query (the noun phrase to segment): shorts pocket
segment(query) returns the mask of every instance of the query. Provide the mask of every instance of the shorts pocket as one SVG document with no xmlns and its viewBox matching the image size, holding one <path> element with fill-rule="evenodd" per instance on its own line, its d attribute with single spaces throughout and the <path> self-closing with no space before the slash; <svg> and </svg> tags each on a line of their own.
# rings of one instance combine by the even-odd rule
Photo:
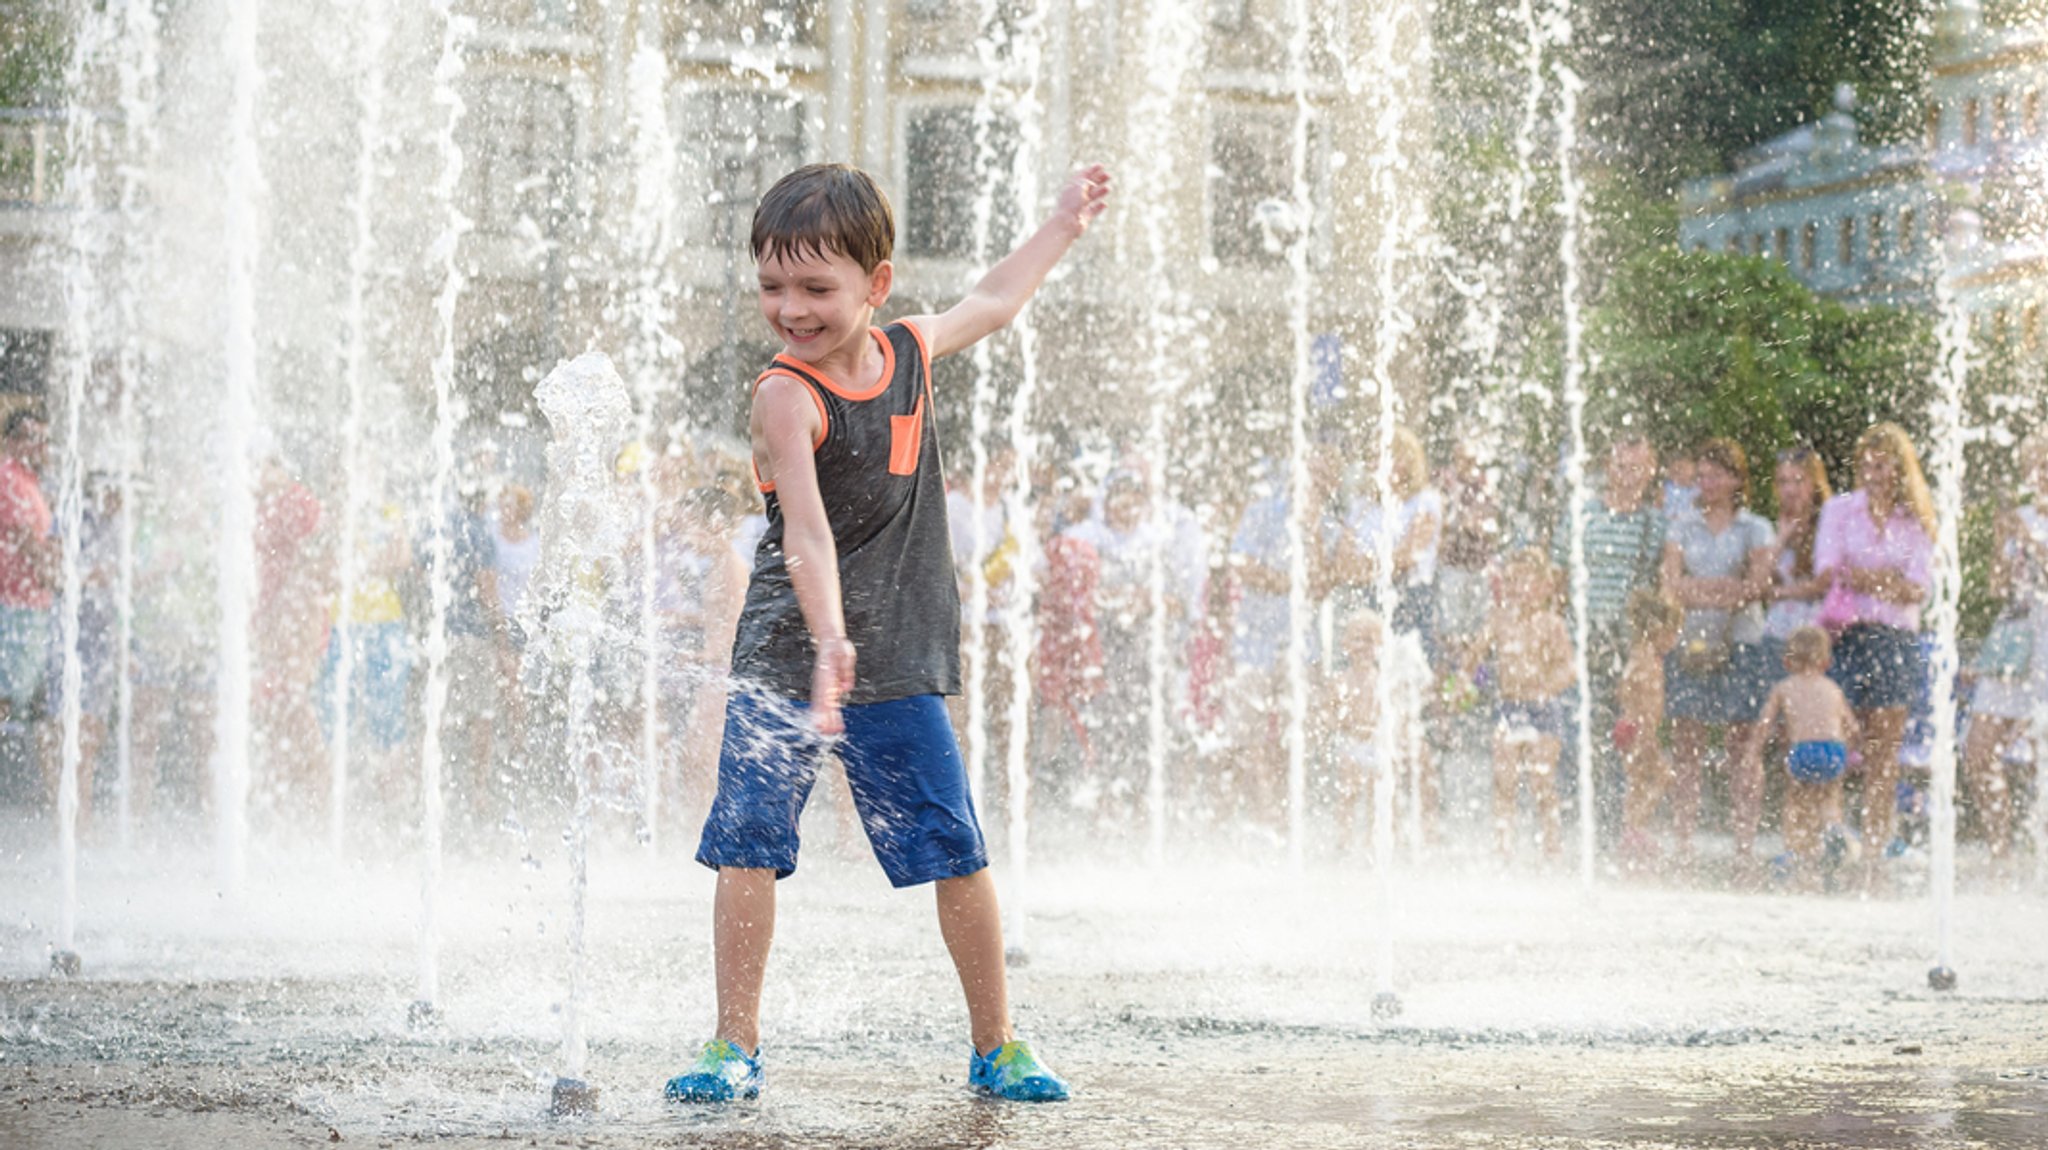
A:
<svg viewBox="0 0 2048 1150">
<path fill-rule="evenodd" d="M 908 477 L 916 474 L 921 455 L 922 437 L 922 411 L 924 400 L 920 396 L 912 413 L 906 416 L 891 416 L 892 439 L 889 466 L 889 474 Z"/>
</svg>

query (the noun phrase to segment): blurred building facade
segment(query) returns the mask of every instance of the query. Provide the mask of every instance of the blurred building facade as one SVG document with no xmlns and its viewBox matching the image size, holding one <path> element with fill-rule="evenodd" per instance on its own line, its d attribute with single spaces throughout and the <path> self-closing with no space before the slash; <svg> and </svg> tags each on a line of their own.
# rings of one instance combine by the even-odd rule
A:
<svg viewBox="0 0 2048 1150">
<path fill-rule="evenodd" d="M 1302 345 L 1292 303 L 1327 360 L 1318 394 L 1328 402 L 1346 368 L 1355 381 L 1375 314 L 1370 265 L 1389 213 L 1386 191 L 1425 181 L 1428 30 L 1419 5 L 1404 23 L 1356 0 L 982 0 L 611 0 L 453 0 L 461 69 L 458 384 L 473 433 L 531 425 L 534 373 L 587 346 L 609 350 L 625 369 L 660 372 L 661 424 L 737 429 L 751 375 L 771 352 L 754 309 L 745 234 L 754 202 L 773 180 L 800 163 L 845 159 L 875 172 L 896 204 L 899 228 L 896 314 L 948 305 L 1045 210 L 1064 173 L 1083 160 L 1109 159 L 1122 181 L 1115 212 L 1042 297 L 1038 368 L 1051 414 L 1085 393 L 1091 421 L 1140 422 L 1165 373 L 1174 392 L 1251 396 L 1248 426 L 1278 433 Z M 434 142 L 447 111 L 433 85 L 444 25 L 430 5 L 389 3 L 379 37 L 341 0 L 260 6 L 260 366 L 273 422 L 337 423 L 336 326 L 354 242 L 347 222 L 373 51 L 383 115 L 375 151 L 371 363 L 394 419 L 421 418 L 438 337 L 432 318 L 443 275 L 432 254 L 452 221 L 431 192 L 445 161 Z M 152 331 L 98 336 L 146 342 L 199 381 L 214 375 L 215 292 L 191 288 L 217 269 L 224 87 L 217 29 L 227 0 L 199 0 L 162 12 L 151 49 L 155 151 L 144 161 L 110 151 L 104 172 L 145 164 L 138 197 L 156 208 L 150 237 L 120 240 L 186 280 L 150 282 Z M 79 235 L 61 186 L 63 110 L 0 109 L 0 323 L 10 388 L 47 387 L 52 341 L 65 325 L 64 264 Z M 1369 75 L 1374 29 L 1392 29 L 1401 83 Z M 1005 395 L 1018 381 L 1017 348 L 999 345 L 992 361 Z M 1305 226 L 1308 291 L 1295 287 L 1289 244 Z M 87 103 L 115 107 L 113 78 L 86 79 Z M 674 152 L 652 163 L 642 145 L 650 122 Z M 1392 134 L 1374 124 L 1387 100 L 1407 100 Z M 1305 162 L 1296 185 L 1296 125 Z"/>
<path fill-rule="evenodd" d="M 1843 88 L 1830 115 L 1750 149 L 1731 173 L 1690 182 L 1681 192 L 1680 243 L 1685 249 L 1727 251 L 1774 258 L 1814 291 L 1846 302 L 1933 307 L 1939 276 L 1970 316 L 1977 335 L 2034 354 L 2048 335 L 2041 309 L 2048 300 L 2048 182 L 2048 125 L 2042 103 L 2048 88 L 2048 26 L 1986 24 L 1976 0 L 1947 0 L 1936 17 L 1923 137 L 1912 143 L 1869 145 L 1859 139 L 1852 92 Z"/>
</svg>

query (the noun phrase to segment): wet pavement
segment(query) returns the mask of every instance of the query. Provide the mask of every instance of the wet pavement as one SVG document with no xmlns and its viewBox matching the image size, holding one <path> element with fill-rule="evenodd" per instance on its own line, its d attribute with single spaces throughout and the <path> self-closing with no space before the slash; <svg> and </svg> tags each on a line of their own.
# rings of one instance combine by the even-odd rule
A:
<svg viewBox="0 0 2048 1150">
<path fill-rule="evenodd" d="M 1379 936 L 1371 875 L 1357 864 L 1317 866 L 1302 875 L 1213 861 L 1169 869 L 1069 865 L 1033 875 L 1027 957 L 1013 972 L 1019 1026 L 1077 1087 L 1068 1105 L 1013 1107 L 970 1097 L 958 993 L 923 892 L 891 892 L 866 861 L 822 853 L 784 888 L 765 1013 L 768 1089 L 761 1102 L 682 1111 L 658 1095 L 709 1027 L 708 871 L 619 848 L 594 860 L 587 1077 L 601 1092 L 595 1116 L 548 1118 L 548 1088 L 561 1066 L 566 897 L 558 858 L 450 860 L 437 1024 L 413 1030 L 417 881 L 401 850 L 352 864 L 260 853 L 256 884 L 237 902 L 211 891 L 203 859 L 172 852 L 88 855 L 81 913 L 82 978 L 47 976 L 55 867 L 28 835 L 0 861 L 0 1146 L 529 1145 L 553 1146 L 2022 1147 L 2048 1145 L 2048 901 L 2039 888 L 1968 884 L 1957 906 L 1959 991 L 1928 991 L 1931 915 L 1924 900 L 1747 894 L 1603 882 L 1589 895 L 1567 874 L 1513 875 L 1451 865 L 1401 879 L 1393 935 L 1400 1017 L 1373 1018 Z"/>
</svg>

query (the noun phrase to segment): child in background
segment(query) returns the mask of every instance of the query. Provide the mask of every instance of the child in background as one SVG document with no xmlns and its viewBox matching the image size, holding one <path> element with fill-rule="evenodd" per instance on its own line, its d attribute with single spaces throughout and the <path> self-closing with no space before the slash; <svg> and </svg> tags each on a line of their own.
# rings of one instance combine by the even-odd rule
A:
<svg viewBox="0 0 2048 1150">
<path fill-rule="evenodd" d="M 1665 692 L 1664 659 L 1677 643 L 1683 613 L 1674 603 L 1648 588 L 1632 591 L 1624 609 L 1631 643 L 1617 689 L 1618 716 L 1610 738 L 1622 764 L 1626 783 L 1621 851 L 1625 864 L 1634 870 L 1653 860 L 1656 849 L 1647 826 L 1669 782 L 1669 769 L 1663 758 L 1660 736 L 1664 715 Z"/>
<path fill-rule="evenodd" d="M 1495 818 L 1498 850 L 1503 859 L 1512 859 L 1519 785 L 1525 777 L 1540 813 L 1540 836 L 1546 855 L 1556 856 L 1562 849 L 1561 819 L 1555 774 L 1565 728 L 1564 695 L 1573 683 L 1572 643 L 1560 604 L 1561 579 L 1555 566 L 1536 549 L 1526 547 L 1509 555 L 1499 570 L 1495 607 L 1479 647 L 1491 661 L 1497 688 L 1493 757 Z"/>
<path fill-rule="evenodd" d="M 1333 672 L 1334 706 L 1324 713 L 1334 729 L 1329 744 L 1336 755 L 1335 774 L 1340 850 L 1349 850 L 1358 807 L 1373 793 L 1378 767 L 1375 739 L 1379 717 L 1377 694 L 1383 621 L 1376 611 L 1360 608 L 1345 621 L 1342 636 L 1343 666 Z"/>
<path fill-rule="evenodd" d="M 1808 625 L 1795 630 L 1788 639 L 1783 662 L 1788 675 L 1774 686 L 1767 698 L 1748 750 L 1754 764 L 1761 761 L 1763 746 L 1781 722 L 1789 749 L 1785 765 L 1790 778 L 1784 797 L 1783 825 L 1786 842 L 1800 886 L 1815 886 L 1824 828 L 1842 819 L 1842 779 L 1848 764 L 1847 747 L 1857 736 L 1856 718 L 1842 689 L 1827 675 L 1831 662 L 1830 639 L 1824 630 Z"/>
</svg>

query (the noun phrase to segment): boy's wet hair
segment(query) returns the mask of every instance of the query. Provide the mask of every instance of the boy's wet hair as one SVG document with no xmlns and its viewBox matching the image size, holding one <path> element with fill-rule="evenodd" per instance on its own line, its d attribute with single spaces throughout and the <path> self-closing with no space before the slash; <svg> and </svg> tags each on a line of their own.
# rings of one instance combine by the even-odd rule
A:
<svg viewBox="0 0 2048 1150">
<path fill-rule="evenodd" d="M 781 258 L 818 259 L 834 253 L 850 258 L 869 273 L 892 256 L 895 233 L 893 213 L 886 197 L 867 173 L 848 164 L 811 164 L 780 178 L 762 198 L 754 213 L 749 247 L 757 263 Z"/>
<path fill-rule="evenodd" d="M 1828 667 L 1831 657 L 1831 642 L 1827 631 L 1815 626 L 1803 626 L 1794 630 L 1787 640 L 1783 662 L 1788 672 L 1823 671 Z"/>
<path fill-rule="evenodd" d="M 1683 613 L 1670 599 L 1649 588 L 1638 588 L 1631 592 L 1626 602 L 1625 613 L 1631 635 L 1639 639 L 1679 626 Z"/>
</svg>

